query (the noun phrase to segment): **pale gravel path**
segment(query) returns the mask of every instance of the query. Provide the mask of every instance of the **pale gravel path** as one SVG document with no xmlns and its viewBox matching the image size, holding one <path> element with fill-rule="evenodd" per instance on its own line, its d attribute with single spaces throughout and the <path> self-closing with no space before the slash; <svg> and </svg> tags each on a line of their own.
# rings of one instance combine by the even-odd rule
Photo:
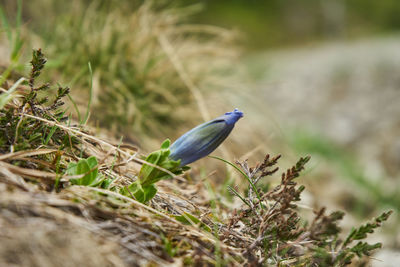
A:
<svg viewBox="0 0 400 267">
<path fill-rule="evenodd" d="M 307 48 L 289 50 L 275 51 L 256 56 L 248 61 L 250 65 L 258 70 L 263 78 L 257 81 L 251 90 L 237 96 L 229 94 L 233 105 L 243 107 L 260 122 L 272 116 L 283 130 L 292 129 L 300 126 L 314 132 L 321 133 L 339 144 L 350 148 L 359 155 L 363 163 L 367 163 L 370 173 L 383 176 L 399 177 L 400 167 L 400 37 L 378 39 L 317 45 Z"/>
</svg>

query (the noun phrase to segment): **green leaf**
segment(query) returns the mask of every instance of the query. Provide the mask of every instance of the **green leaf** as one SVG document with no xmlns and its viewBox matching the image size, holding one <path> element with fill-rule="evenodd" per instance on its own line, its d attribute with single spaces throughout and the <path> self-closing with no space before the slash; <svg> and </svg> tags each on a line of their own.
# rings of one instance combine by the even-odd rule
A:
<svg viewBox="0 0 400 267">
<path fill-rule="evenodd" d="M 142 185 L 145 186 L 159 182 L 157 181 L 173 178 L 168 174 L 162 171 L 155 168 L 154 169 L 150 177 L 147 178 L 145 182 L 142 182 Z M 158 166 L 159 166 L 170 171 L 176 175 L 181 174 L 182 172 L 179 168 L 179 166 L 180 162 L 171 160 L 167 157 L 164 161 L 159 163 Z"/>
<path fill-rule="evenodd" d="M 170 149 L 160 149 L 149 154 L 149 155 L 145 160 L 148 162 L 170 171 L 174 173 L 174 172 L 178 171 L 179 166 L 180 162 L 169 159 Z M 155 183 L 163 179 L 167 179 L 171 177 L 171 176 L 162 171 L 144 163 L 139 173 L 139 178 L 142 186 L 147 186 Z M 167 146 L 165 145 L 170 141 L 167 139 L 162 146 Z"/>
<path fill-rule="evenodd" d="M 148 180 L 150 180 L 156 176 L 158 169 L 146 164 L 143 164 L 140 170 L 139 174 L 139 178 L 143 184 L 148 183 Z M 144 160 L 155 165 L 159 162 L 161 155 L 161 151 L 157 151 L 150 153 L 150 155 Z"/>
<path fill-rule="evenodd" d="M 188 166 L 185 166 L 181 167 L 182 172 L 183 171 L 187 171 L 191 169 L 192 168 Z M 180 160 L 178 161 L 179 163 L 180 165 Z"/>
<path fill-rule="evenodd" d="M 171 143 L 169 139 L 167 139 L 162 143 L 161 148 L 162 149 L 168 149 L 170 145 L 170 143 Z"/>
<path fill-rule="evenodd" d="M 113 181 L 113 179 L 111 178 L 107 178 L 103 180 L 100 186 L 100 187 L 104 189 L 108 189 Z"/>
<path fill-rule="evenodd" d="M 160 167 L 165 168 L 163 169 L 171 170 L 169 171 L 173 172 L 177 169 L 178 169 L 180 162 L 178 161 L 174 161 L 169 159 L 165 159 L 167 160 L 162 161 L 160 165 Z"/>
<path fill-rule="evenodd" d="M 67 168 L 67 174 L 70 175 L 85 175 L 81 178 L 75 179 L 70 180 L 72 184 L 78 185 L 95 186 L 99 184 L 103 180 L 103 176 L 102 175 L 98 173 L 98 167 L 97 169 L 98 163 L 96 157 L 92 156 L 90 158 L 84 159 L 79 160 L 77 163 L 70 163 Z"/>
<path fill-rule="evenodd" d="M 90 157 L 86 159 L 91 169 L 92 168 L 93 168 L 97 166 L 98 165 L 97 158 L 93 156 Z M 96 171 L 97 174 L 97 167 L 95 171 Z"/>
<path fill-rule="evenodd" d="M 157 191 L 154 185 L 157 182 L 163 179 L 167 179 L 171 178 L 171 175 L 159 169 L 144 163 L 140 169 L 137 181 L 136 181 L 127 187 L 121 190 L 121 193 L 128 196 L 131 194 L 139 201 L 143 203 L 148 201 L 153 198 Z M 169 148 L 170 144 L 170 140 L 166 139 L 161 145 L 161 149 L 153 152 L 149 154 L 145 160 L 146 161 L 154 165 L 156 165 L 175 174 L 180 174 L 184 171 L 180 167 L 179 169 L 180 161 L 174 161 L 169 158 L 170 152 Z"/>
<path fill-rule="evenodd" d="M 139 180 L 137 180 L 131 184 L 127 187 L 120 189 L 120 193 L 126 196 L 132 197 L 132 196 L 138 201 L 142 203 L 145 203 L 152 199 L 155 195 L 157 191 L 156 187 L 152 184 L 147 186 L 143 186 L 141 185 Z"/>
<path fill-rule="evenodd" d="M 186 212 L 185 212 L 181 215 L 176 215 L 174 216 L 176 220 L 182 223 L 187 225 L 191 225 L 193 223 L 197 225 L 201 228 L 209 232 L 213 231 L 212 230 L 210 227 L 202 222 L 197 218 L 191 214 Z"/>
<path fill-rule="evenodd" d="M 80 185 L 88 185 L 87 181 L 90 180 L 90 168 L 86 160 L 80 160 L 76 166 L 76 175 L 85 174 L 82 178 L 74 180 L 71 180 L 71 182 L 75 181 Z"/>
<path fill-rule="evenodd" d="M 96 176 L 94 181 L 90 184 L 88 185 L 92 187 L 97 187 L 99 186 L 103 188 L 107 188 L 108 186 L 112 181 L 112 178 L 111 180 L 108 184 L 107 187 L 102 187 L 106 185 L 107 184 L 102 184 L 106 181 L 111 179 L 108 178 L 107 180 L 106 177 L 101 174 L 97 174 L 97 176 Z"/>
</svg>

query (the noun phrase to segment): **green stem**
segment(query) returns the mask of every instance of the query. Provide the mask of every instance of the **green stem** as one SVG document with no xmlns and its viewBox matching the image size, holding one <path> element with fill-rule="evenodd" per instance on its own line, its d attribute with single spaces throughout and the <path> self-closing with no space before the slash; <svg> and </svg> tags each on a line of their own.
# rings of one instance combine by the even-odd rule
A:
<svg viewBox="0 0 400 267">
<path fill-rule="evenodd" d="M 263 207 L 262 203 L 261 202 L 261 198 L 256 187 L 252 181 L 251 180 L 249 176 L 245 173 L 238 167 L 232 163 L 222 158 L 215 156 L 209 156 L 209 157 L 220 160 L 232 166 L 233 167 L 243 175 L 248 181 L 260 202 L 260 206 Z"/>
</svg>

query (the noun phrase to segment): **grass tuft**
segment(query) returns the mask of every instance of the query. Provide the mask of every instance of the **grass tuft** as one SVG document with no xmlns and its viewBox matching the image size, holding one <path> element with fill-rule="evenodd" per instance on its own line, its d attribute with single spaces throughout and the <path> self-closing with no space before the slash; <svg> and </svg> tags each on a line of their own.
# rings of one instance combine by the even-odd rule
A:
<svg viewBox="0 0 400 267">
<path fill-rule="evenodd" d="M 47 27 L 37 27 L 37 33 L 46 45 L 48 53 L 53 59 L 50 63 L 50 67 L 63 76 L 62 80 L 73 85 L 79 97 L 74 97 L 79 107 L 84 108 L 93 96 L 91 114 L 94 119 L 99 121 L 101 126 L 110 127 L 127 136 L 140 135 L 144 138 L 153 136 L 162 137 L 176 129 L 171 126 L 187 121 L 187 111 L 192 109 L 200 101 L 199 107 L 202 112 L 207 109 L 201 95 L 236 82 L 237 72 L 232 68 L 239 52 L 233 42 L 237 36 L 231 31 L 207 25 L 190 25 L 186 19 L 198 10 L 198 6 L 180 7 L 169 1 L 145 1 L 140 5 L 127 1 L 111 1 L 107 3 L 93 0 L 90 4 L 83 1 L 73 1 L 56 6 L 49 4 L 45 0 L 41 0 L 31 4 L 36 8 L 48 9 L 48 14 L 57 14 L 49 17 Z M 90 61 L 92 69 L 92 79 L 88 83 L 86 66 Z M 93 86 L 93 95 L 87 90 Z"/>
</svg>

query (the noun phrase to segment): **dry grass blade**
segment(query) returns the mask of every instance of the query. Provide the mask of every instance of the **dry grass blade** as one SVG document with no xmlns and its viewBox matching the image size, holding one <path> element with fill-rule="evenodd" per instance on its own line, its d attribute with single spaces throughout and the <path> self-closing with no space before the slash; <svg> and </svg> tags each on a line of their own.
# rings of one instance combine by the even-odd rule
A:
<svg viewBox="0 0 400 267">
<path fill-rule="evenodd" d="M 17 187 L 18 188 L 23 190 L 24 191 L 30 191 L 31 189 L 26 183 L 22 177 L 14 173 L 7 168 L 1 165 L 4 163 L 0 162 L 0 173 L 3 175 L 0 175 L 0 181 Z"/>
<path fill-rule="evenodd" d="M 15 152 L 0 155 L 0 159 L 1 161 L 5 160 L 16 159 L 34 156 L 53 153 L 59 151 L 55 149 L 38 149 L 36 150 L 26 150 Z"/>
<path fill-rule="evenodd" d="M 91 140 L 100 144 L 105 145 L 122 154 L 129 157 L 134 161 L 141 164 L 146 164 L 150 166 L 160 170 L 175 178 L 179 177 L 177 176 L 171 172 L 161 167 L 148 162 L 144 160 L 140 159 L 135 156 L 131 155 L 125 151 L 105 141 L 90 135 L 82 132 L 71 127 L 68 127 L 56 122 L 50 121 L 40 117 L 28 114 L 25 114 L 26 117 L 29 117 L 46 123 L 52 126 L 56 126 L 66 131 L 74 134 Z"/>
<path fill-rule="evenodd" d="M 53 172 L 36 170 L 37 169 L 25 168 L 17 166 L 4 162 L 0 162 L 0 166 L 1 166 L 6 169 L 10 172 L 25 177 L 38 179 L 42 180 L 53 181 L 57 178 L 60 178 L 61 181 L 67 181 L 71 179 L 79 179 L 83 177 L 88 173 L 89 173 L 94 170 L 89 170 L 89 172 L 83 174 L 77 175 L 68 175 L 58 174 Z M 38 162 L 47 165 L 46 162 L 43 162 L 39 160 L 31 159 L 19 158 L 21 159 L 33 162 Z M 96 168 L 98 167 L 97 165 Z"/>
<path fill-rule="evenodd" d="M 85 187 L 79 186 L 83 190 L 95 191 L 115 197 L 131 203 L 136 206 L 147 210 L 162 217 L 167 220 L 184 228 L 192 235 L 196 235 L 200 237 L 204 238 L 214 244 L 218 242 L 219 244 L 219 241 L 215 239 L 215 237 L 210 234 L 211 233 L 200 231 L 193 221 L 191 226 L 183 224 L 175 219 L 151 207 L 137 201 L 131 198 L 126 197 L 122 195 L 111 191 L 98 188 L 89 187 Z M 238 248 L 231 247 L 224 244 L 220 243 L 220 246 L 233 252 L 238 252 Z M 237 256 L 241 256 L 238 253 Z M 183 214 L 184 212 L 181 210 Z"/>
<path fill-rule="evenodd" d="M 59 176 L 56 173 L 44 171 L 40 171 L 35 169 L 31 169 L 19 167 L 14 165 L 3 162 L 0 162 L 0 167 L 1 165 L 4 169 L 5 168 L 11 172 L 22 176 L 27 177 L 35 178 L 43 180 L 49 180 L 53 181 L 55 178 Z"/>
<path fill-rule="evenodd" d="M 174 49 L 168 40 L 166 35 L 161 33 L 158 37 L 159 42 L 171 61 L 178 74 L 181 79 L 189 89 L 196 100 L 199 110 L 202 116 L 204 121 L 210 120 L 210 116 L 208 111 L 206 107 L 204 98 L 199 90 L 185 70 L 182 64 L 177 55 L 174 51 Z"/>
</svg>

